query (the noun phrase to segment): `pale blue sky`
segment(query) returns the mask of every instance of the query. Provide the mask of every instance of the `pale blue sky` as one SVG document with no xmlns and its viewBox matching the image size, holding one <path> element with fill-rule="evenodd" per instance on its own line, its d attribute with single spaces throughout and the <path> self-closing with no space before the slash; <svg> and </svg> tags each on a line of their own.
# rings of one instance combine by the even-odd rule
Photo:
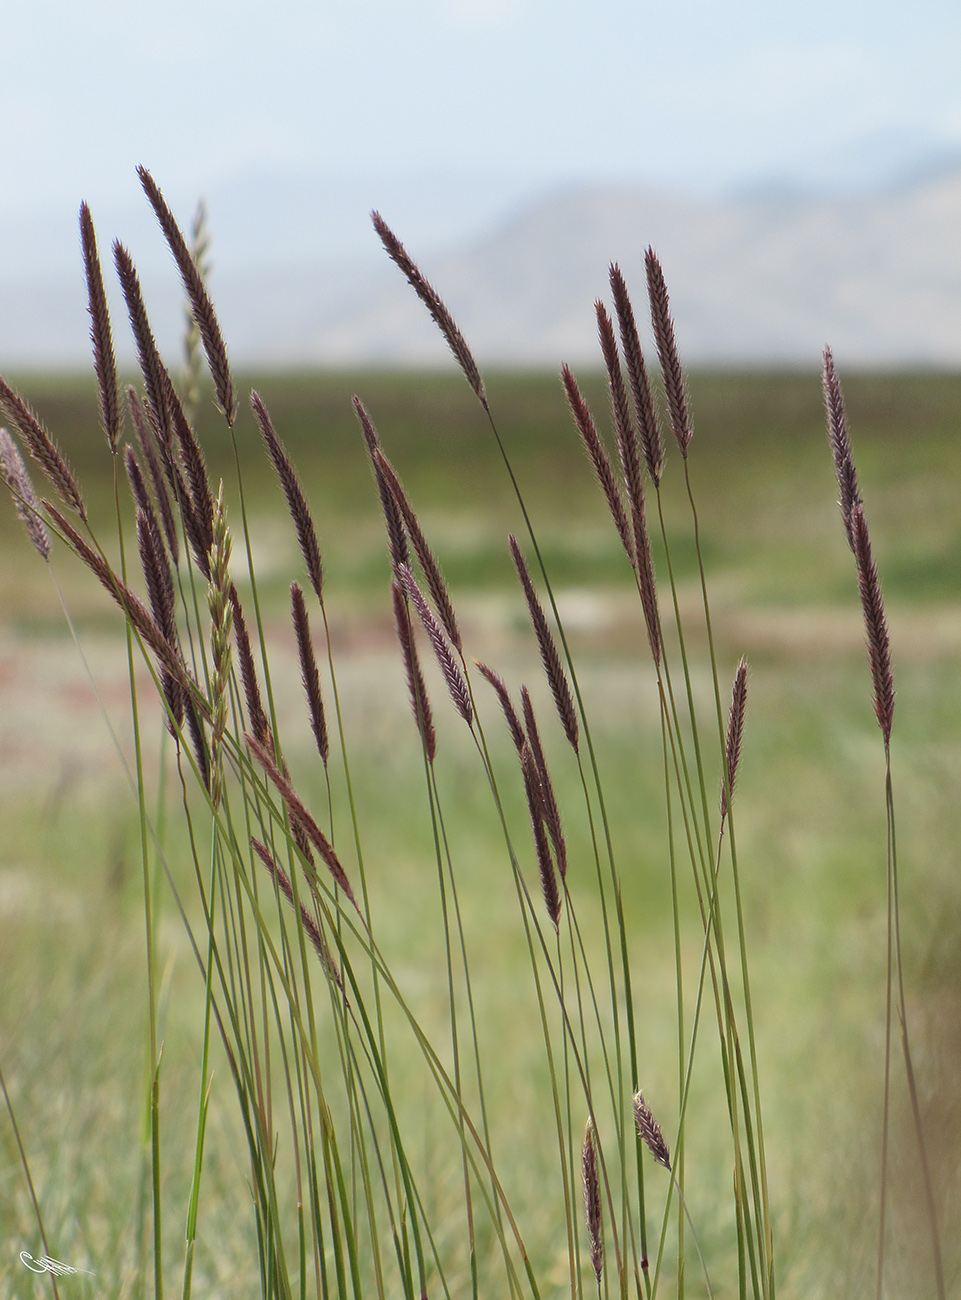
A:
<svg viewBox="0 0 961 1300">
<path fill-rule="evenodd" d="M 910 6 L 883 0 L 314 0 L 169 0 L 151 5 L 125 0 L 3 0 L 2 143 L 6 183 L 0 192 L 0 215 L 37 203 L 114 200 L 131 190 L 134 165 L 145 162 L 168 192 L 187 194 L 264 163 L 290 168 L 313 166 L 366 176 L 399 171 L 490 174 L 533 186 L 622 177 L 687 188 L 724 188 L 765 177 L 834 178 L 864 158 L 961 149 L 961 7 L 944 0 L 915 0 Z"/>
<path fill-rule="evenodd" d="M 0 86 L 0 363 L 84 357 L 87 331 L 76 219 L 81 199 L 91 203 L 105 262 L 114 236 L 128 245 L 142 274 L 160 337 L 177 340 L 181 324 L 176 278 L 136 179 L 135 166 L 145 163 L 186 226 L 201 195 L 209 199 L 215 296 L 228 284 L 243 290 L 254 325 L 271 306 L 253 299 L 254 285 L 274 287 L 322 262 L 315 319 L 370 276 L 390 273 L 367 216 L 378 206 L 418 258 L 434 264 L 444 249 L 462 248 L 551 191 L 591 183 L 642 185 L 706 196 L 770 185 L 861 188 L 961 158 L 961 5 L 941 0 L 753 0 L 51 0 L 0 0 L 3 64 Z"/>
</svg>

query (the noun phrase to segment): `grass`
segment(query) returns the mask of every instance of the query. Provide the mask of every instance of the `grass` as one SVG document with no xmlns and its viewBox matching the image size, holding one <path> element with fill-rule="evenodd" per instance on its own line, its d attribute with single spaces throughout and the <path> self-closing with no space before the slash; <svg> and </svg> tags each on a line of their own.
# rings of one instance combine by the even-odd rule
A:
<svg viewBox="0 0 961 1300">
<path fill-rule="evenodd" d="M 277 375 L 252 378 L 295 464 L 322 536 L 325 594 L 350 769 L 331 762 L 329 789 L 306 725 L 286 589 L 303 565 L 248 411 L 235 430 L 278 724 L 296 791 L 336 836 L 345 860 L 356 817 L 381 972 L 373 979 L 363 927 L 322 885 L 314 896 L 338 961 L 354 975 L 347 1001 L 373 1016 L 368 1033 L 328 994 L 282 899 L 254 906 L 244 881 L 270 881 L 242 851 L 248 815 L 285 845 L 280 803 L 239 741 L 240 716 L 229 721 L 228 803 L 216 815 L 202 788 L 182 796 L 145 665 L 136 668 L 143 754 L 132 749 L 123 647 L 110 601 L 91 577 L 69 568 L 69 606 L 171 872 L 167 883 L 149 843 L 142 866 L 137 797 L 128 799 L 56 611 L 9 516 L 0 520 L 7 682 L 23 703 L 4 726 L 2 1063 L 38 1190 L 51 1254 L 98 1273 L 69 1283 L 128 1296 L 166 1290 L 200 1295 L 295 1294 L 325 1286 L 340 1294 L 418 1292 L 421 1272 L 446 1293 L 589 1294 L 596 1291 L 576 1183 L 585 1105 L 571 1052 L 582 1045 L 603 1150 L 630 1171 L 615 1220 L 625 1242 L 646 1222 L 652 1268 L 613 1273 L 609 1213 L 603 1292 L 703 1294 L 702 1250 L 715 1295 L 773 1294 L 760 1237 L 771 1228 L 780 1296 L 874 1293 L 885 988 L 884 761 L 873 715 L 850 559 L 838 523 L 815 376 L 699 374 L 688 384 L 697 427 L 689 460 L 701 531 L 695 548 L 676 453 L 662 489 L 666 539 L 652 538 L 666 618 L 668 549 L 690 654 L 690 688 L 710 737 L 714 685 L 699 613 L 698 562 L 706 564 L 723 694 L 740 652 L 751 658 L 750 706 L 735 804 L 744 940 L 730 888 L 708 921 L 686 874 L 672 892 L 659 700 L 634 584 L 553 376 L 487 375 L 486 388 L 551 579 L 590 720 L 600 779 L 587 816 L 578 765 L 557 724 L 505 540 L 514 531 L 545 597 L 514 494 L 476 400 L 459 375 Z M 845 382 L 847 406 L 889 607 L 900 690 L 894 762 L 905 878 L 901 924 L 913 1039 L 943 1224 L 957 1206 L 961 1122 L 953 1087 L 961 1046 L 949 1030 L 957 1003 L 956 779 L 961 760 L 956 674 L 957 531 L 950 488 L 961 468 L 953 427 L 961 381 L 951 376 L 860 377 Z M 392 625 L 382 519 L 349 396 L 361 392 L 445 570 L 470 653 L 529 685 L 566 830 L 569 893 L 584 949 L 557 946 L 543 912 L 516 758 L 493 698 L 475 678 L 489 752 L 482 762 L 422 644 L 438 733 L 438 762 L 422 762 Z M 765 1119 L 770 1208 L 731 1197 L 731 1127 L 759 1123 L 752 1095 L 726 1097 L 717 1053 L 735 1051 L 730 1016 L 722 1009 L 713 1041 L 710 981 L 678 1160 L 691 1222 L 671 1212 L 660 1274 L 654 1256 L 672 1179 L 643 1153 L 647 1214 L 640 1215 L 630 1142 L 613 1137 L 625 1099 L 641 1084 L 672 1146 L 705 926 L 747 1052 L 740 951 L 750 952 L 757 1078 Z M 892 1293 L 934 1294 L 906 1095 L 894 1082 L 885 1271 Z M 93 533 L 110 535 L 113 487 L 90 383 L 26 376 L 18 385 L 58 435 L 89 497 Z M 603 994 L 614 908 L 600 905 L 594 856 L 602 790 L 617 867 L 640 1059 L 628 1069 L 624 976 L 597 1029 L 583 1012 L 588 970 Z M 232 1052 L 262 1073 L 235 1089 L 170 887 L 177 887 L 204 960 L 212 940 L 235 970 L 211 988 L 213 1000 L 261 1027 L 228 1031 Z M 17 1157 L 5 1127 L 4 1215 L 29 1247 L 36 1237 Z M 228 435 L 208 402 L 197 425 L 212 482 L 237 480 Z M 486 1213 L 487 1173 L 463 1167 L 488 1145 L 525 1246 L 521 1257 L 502 1213 Z M 471 1068 L 476 1033 L 490 1135 L 478 1146 L 448 1104 L 457 1093 L 480 1125 Z M 206 1116 L 196 1249 L 183 1249 L 199 1115 Z M 255 595 L 245 574 L 240 509 L 232 496 L 233 572 L 251 626 Z M 407 1010 L 459 1086 L 439 1089 L 429 1054 L 412 1048 Z M 298 1223 L 297 1165 L 326 1171 L 330 1195 L 304 1196 Z M 624 1035 L 613 1106 L 602 1101 L 615 1021 Z M 364 1222 L 373 1203 L 384 1235 L 356 1248 L 345 1224 Z M 199 894 L 216 889 L 230 910 L 208 932 Z M 272 1146 L 248 1149 L 242 1114 L 261 1115 Z M 146 1096 L 159 1059 L 160 1098 L 154 1155 Z M 0 1266 L 0 1286 L 17 1295 L 26 1275 L 17 1259 Z M 550 982 L 561 974 L 574 1033 L 565 1033 Z M 696 793 L 671 795 L 673 816 L 700 817 Z M 605 408 L 604 380 L 588 377 L 582 387 L 598 416 Z M 291 1013 L 311 991 L 318 1009 L 302 1033 Z M 686 1018 L 678 1053 L 677 968 L 684 977 Z M 339 1149 L 308 1129 L 329 1113 Z M 201 581 L 194 655 L 208 632 Z M 487 772 L 496 779 L 511 849 L 489 792 Z M 144 972 L 144 879 L 153 957 Z M 948 1282 L 956 1287 L 959 1262 L 947 1241 Z M 512 879 L 528 882 L 532 903 L 519 905 Z M 683 704 L 669 725 L 689 737 Z"/>
</svg>

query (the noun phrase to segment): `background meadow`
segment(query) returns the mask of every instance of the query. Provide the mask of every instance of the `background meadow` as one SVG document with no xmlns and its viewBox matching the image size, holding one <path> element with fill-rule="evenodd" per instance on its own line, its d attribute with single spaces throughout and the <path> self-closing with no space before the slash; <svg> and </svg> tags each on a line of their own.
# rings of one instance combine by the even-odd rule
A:
<svg viewBox="0 0 961 1300">
<path fill-rule="evenodd" d="M 814 373 L 693 373 L 689 383 L 695 430 L 690 456 L 723 680 L 745 653 L 753 674 L 736 806 L 782 1297 L 872 1294 L 883 1056 L 885 892 L 883 754 L 873 710 L 853 568 L 839 521 L 818 376 Z M 119 619 L 98 585 L 56 546 L 52 563 L 91 669 L 88 681 L 51 581 L 8 506 L 0 514 L 0 1036 L 5 1071 L 56 1257 L 92 1269 L 97 1279 L 70 1278 L 71 1294 L 136 1295 L 138 1199 L 145 1196 L 143 925 L 136 803 L 100 712 L 101 703 L 131 763 L 126 657 Z M 238 392 L 257 387 L 299 471 L 320 533 L 333 642 L 379 934 L 425 1020 L 444 1021 L 443 944 L 421 767 L 392 621 L 382 516 L 349 397 L 360 393 L 440 559 L 462 622 L 467 650 L 550 705 L 505 539 L 520 526 L 515 500 L 487 426 L 460 375 L 368 372 L 240 375 Z M 902 865 L 902 926 L 915 1055 L 955 1295 L 961 1262 L 951 1225 L 961 1221 L 961 820 L 961 515 L 961 378 L 947 374 L 845 374 L 839 357 L 852 437 L 891 629 L 898 700 L 893 745 Z M 657 703 L 634 585 L 553 374 L 493 373 L 486 383 L 558 597 L 592 721 L 624 885 L 645 1093 L 673 1132 L 673 959 Z M 550 1142 L 539 1165 L 537 1134 L 545 1119 L 543 1065 L 532 1039 L 526 956 L 496 822 L 466 739 L 432 678 L 449 836 L 455 846 L 466 935 L 474 947 L 480 1033 L 489 1050 L 496 1146 L 521 1154 L 504 1176 L 529 1225 L 532 1252 L 564 1282 L 564 1234 L 545 1189 L 555 1176 Z M 259 586 L 288 755 L 303 796 L 321 807 L 327 795 L 306 722 L 286 602 L 303 564 L 248 408 L 237 424 Z M 167 1205 L 186 1205 L 192 1158 L 192 1124 L 178 1143 L 178 1119 L 195 1111 L 203 992 L 168 885 L 160 880 L 161 1123 Z M 258 1284 L 243 1152 L 229 1076 L 215 1060 L 194 1284 L 196 1295 L 250 1295 Z M 91 502 L 91 516 L 109 526 L 113 490 L 92 381 L 69 376 L 10 376 L 59 439 Z M 716 1089 L 696 1081 L 688 1119 L 688 1202 L 707 1250 L 724 1240 L 728 1171 L 709 1158 L 725 1118 Z M 927 1294 L 929 1264 L 901 1082 L 894 1091 L 891 1286 L 911 1278 L 908 1295 Z M 15 1247 L 0 1263 L 0 1295 L 45 1294 L 15 1256 L 36 1244 L 11 1134 L 5 1124 L 0 1216 Z M 568 834 L 571 894 L 589 896 L 592 868 L 586 827 L 577 822 L 578 780 L 554 725 L 544 733 Z M 414 1064 L 400 1094 L 423 1138 L 419 1155 L 438 1208 L 460 1170 L 443 1162 L 429 1090 Z M 700 600 L 680 476 L 667 471 L 663 486 L 682 607 Z M 190 877 L 176 819 L 177 775 L 170 765 L 156 803 L 175 880 Z M 213 483 L 232 466 L 222 425 L 206 398 L 197 425 Z M 167 1209 L 165 1247 L 174 1276 L 183 1254 L 183 1214 Z M 490 707 L 494 762 L 511 762 L 509 741 Z M 603 380 L 580 376 L 597 418 L 607 411 Z M 701 923 L 692 906 L 683 933 L 695 952 Z M 693 645 L 694 669 L 708 692 L 703 646 Z M 717 1295 L 735 1292 L 717 1263 Z M 583 925 L 600 925 L 585 901 Z"/>
</svg>

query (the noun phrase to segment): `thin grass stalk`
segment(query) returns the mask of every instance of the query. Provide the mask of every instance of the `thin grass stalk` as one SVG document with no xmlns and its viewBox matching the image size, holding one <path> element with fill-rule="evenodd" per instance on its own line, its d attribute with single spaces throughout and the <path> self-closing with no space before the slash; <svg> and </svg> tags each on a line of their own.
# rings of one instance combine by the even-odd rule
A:
<svg viewBox="0 0 961 1300">
<path fill-rule="evenodd" d="M 25 1147 L 19 1130 L 13 1105 L 1 1067 L 0 1069 L 0 1082 L 18 1153 L 27 1183 L 33 1209 L 45 1255 L 50 1258 L 50 1250 L 44 1226 L 43 1218 Z M 54 1300 L 59 1300 L 55 1274 L 51 1272 L 51 1281 Z"/>
<path fill-rule="evenodd" d="M 559 1151 L 564 1162 L 565 1136 L 556 1085 L 557 1074 L 547 1021 L 543 987 L 535 954 L 539 946 L 556 995 L 567 1041 L 571 1044 L 573 1056 L 589 1107 L 591 1094 L 585 1066 L 578 1052 L 575 1035 L 566 1010 L 562 987 L 546 941 L 537 920 L 537 913 L 523 877 L 510 835 L 503 806 L 488 755 L 481 749 L 489 784 L 501 824 L 510 861 L 528 946 L 546 1051 L 558 1132 Z M 619 1235 L 613 1215 L 613 1203 L 610 1185 L 600 1152 L 602 1175 L 611 1210 L 611 1223 L 617 1275 L 622 1289 L 626 1284 L 626 1276 Z M 573 1241 L 573 1222 L 567 1202 L 569 1240 Z M 563 1184 L 569 1190 L 566 1178 Z"/>
<path fill-rule="evenodd" d="M 483 408 L 512 486 L 545 583 L 549 600 L 557 625 L 584 729 L 595 789 L 604 829 L 608 862 L 616 889 L 616 871 L 610 830 L 596 758 L 573 661 L 546 568 L 517 478 L 489 406 L 480 375 L 466 345 L 461 349 L 462 338 L 447 310 L 388 228 L 378 219 L 375 223 L 391 255 L 405 273 L 447 338 Z M 628 1019 L 632 1077 L 636 1077 L 636 1047 L 633 1018 Z M 624 972 L 625 987 L 630 987 L 630 970 L 625 965 Z M 622 952 L 626 952 L 626 935 L 622 934 Z M 618 1017 L 615 1001 L 615 1023 Z"/>
<path fill-rule="evenodd" d="M 618 1123 L 618 1108 L 617 1091 L 611 1071 L 611 1062 L 595 988 L 572 902 L 565 882 L 564 895 L 568 903 L 567 913 L 574 959 L 574 972 L 578 998 L 578 1011 L 583 1052 L 582 1057 L 582 1077 L 586 1096 L 589 1100 L 591 1095 L 583 1008 L 580 991 L 580 975 L 575 949 L 575 935 L 583 962 L 606 1069 L 612 1105 Z M 478 664 L 480 671 L 495 689 L 510 730 L 519 759 L 529 747 L 524 729 L 513 707 L 505 683 L 488 665 Z M 500 805 L 489 754 L 480 728 L 480 742 L 485 766 L 510 850 L 510 841 Z M 587 808 L 599 885 L 602 899 L 605 891 L 591 807 L 588 799 Z M 614 986 L 613 954 L 606 905 L 602 913 L 607 938 L 608 968 L 612 990 Z M 620 1061 L 620 1030 L 619 1019 L 615 1014 L 613 1021 L 617 1060 Z M 556 984 L 562 1010 L 564 1006 L 563 985 Z M 629 1225 L 625 1220 L 624 1229 L 625 1241 L 630 1237 Z M 605 1169 L 604 1179 L 610 1201 L 610 1190 Z M 629 996 L 627 1015 L 633 1015 Z M 568 1024 L 568 1031 L 573 1042 L 573 1030 Z M 584 772 L 580 769 L 581 780 L 584 785 Z M 626 944 L 622 955 L 626 962 Z M 618 1126 L 618 1145 L 621 1130 Z M 568 1076 L 565 1063 L 565 1081 Z M 626 1183 L 624 1204 L 626 1208 Z M 613 1201 L 610 1211 L 613 1217 Z M 576 1163 L 572 1160 L 572 1171 Z"/>
<path fill-rule="evenodd" d="M 650 248 L 646 258 L 652 319 L 675 437 L 684 458 L 686 483 L 695 529 L 695 543 L 698 554 L 705 619 L 712 664 L 719 733 L 723 747 L 723 723 L 721 717 L 720 696 L 704 571 L 701 556 L 696 510 L 690 483 L 687 456 L 692 430 L 683 379 L 678 358 L 666 291 L 660 266 Z M 753 1021 L 747 972 L 742 913 L 735 856 L 733 862 L 740 951 L 756 1104 L 759 1104 L 756 1059 L 754 1048 Z M 680 643 L 688 694 L 688 702 L 698 772 L 705 829 L 711 824 L 706 805 L 706 792 L 685 651 L 682 638 Z M 763 1173 L 763 1137 L 761 1141 L 761 1189 L 764 1201 L 763 1222 L 769 1226 L 766 1177 Z M 715 919 L 723 971 L 723 940 L 721 936 L 719 915 L 715 913 Z M 745 1113 L 749 1143 L 753 1155 L 752 1127 L 749 1110 Z M 768 1267 L 766 1285 L 772 1285 L 772 1275 Z M 678 618 L 678 634 L 683 638 Z"/>
<path fill-rule="evenodd" d="M 946 1286 L 936 1201 L 909 1038 L 907 1006 L 905 991 L 900 926 L 900 910 L 896 826 L 891 766 L 890 743 L 885 741 L 885 794 L 889 875 L 897 994 L 897 1006 L 903 1055 L 924 1191 L 925 1209 L 931 1241 L 932 1260 L 934 1265 L 936 1290 L 939 1300 L 946 1299 Z"/>
</svg>

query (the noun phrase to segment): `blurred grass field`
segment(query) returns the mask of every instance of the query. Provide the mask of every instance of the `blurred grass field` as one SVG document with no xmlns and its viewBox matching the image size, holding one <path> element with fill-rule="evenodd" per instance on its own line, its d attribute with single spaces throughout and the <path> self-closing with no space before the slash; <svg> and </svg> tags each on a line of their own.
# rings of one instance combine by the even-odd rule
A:
<svg viewBox="0 0 961 1300">
<path fill-rule="evenodd" d="M 779 1242 L 781 1296 L 857 1296 L 872 1292 L 883 1044 L 885 891 L 883 753 L 872 707 L 853 566 L 840 523 L 817 374 L 692 374 L 689 385 L 696 430 L 689 455 L 723 676 L 746 654 L 753 670 L 737 811 Z M 103 1276 L 117 1257 L 134 1258 L 125 1230 L 137 1192 L 143 1059 L 142 944 L 136 809 L 48 577 L 6 502 L 0 520 L 0 1046 L 34 1172 L 50 1193 L 59 1259 L 79 1250 Z M 547 699 L 505 539 L 522 528 L 511 486 L 475 400 L 460 376 L 362 373 L 241 376 L 239 390 L 258 387 L 300 473 L 318 525 L 367 857 L 397 956 L 428 1001 L 441 939 L 421 905 L 432 860 L 415 741 L 393 635 L 382 519 L 349 397 L 361 395 L 440 560 L 465 628 L 466 651 Z M 947 374 L 842 375 L 855 455 L 890 622 L 898 698 L 893 740 L 903 875 L 904 940 L 917 1060 L 956 1288 L 961 1261 L 949 1226 L 961 1222 L 961 808 L 961 377 Z M 493 374 L 486 381 L 567 624 L 597 738 L 636 954 L 646 1088 L 671 1098 L 670 1004 L 673 961 L 656 705 L 643 627 L 630 574 L 553 375 Z M 487 1011 L 506 1059 L 523 1058 L 527 1029 L 516 992 L 515 919 L 500 918 L 490 874 L 504 870 L 497 830 L 459 731 L 436 699 L 469 932 L 485 952 Z M 289 581 L 303 577 L 297 543 L 247 409 L 238 430 L 260 589 L 278 652 L 278 692 L 296 716 L 301 688 L 286 621 Z M 234 1153 L 230 1087 L 225 1075 L 216 1091 L 196 1293 L 249 1294 L 242 1162 Z M 172 1199 L 189 1177 L 190 1149 L 176 1155 L 177 1106 L 195 1106 L 198 980 L 167 890 L 162 891 L 164 959 L 168 964 L 166 1109 Z M 58 438 L 109 536 L 113 486 L 92 380 L 8 375 Z M 130 759 L 126 667 L 118 617 L 97 585 L 55 550 L 54 563 L 105 705 Z M 925 1276 L 924 1247 L 908 1136 L 896 1138 L 894 1281 Z M 663 480 L 682 604 L 700 600 L 682 480 L 673 461 Z M 0 1212 L 5 1225 L 24 1221 L 16 1153 L 4 1125 Z M 213 480 L 235 473 L 221 422 L 210 407 L 198 425 Z M 506 1132 L 538 1111 L 534 1075 L 500 1081 L 512 1104 Z M 290 751 L 306 793 L 322 798 L 303 722 Z M 15 1254 L 0 1264 L 0 1294 L 19 1295 L 28 1283 Z M 576 806 L 576 776 L 553 743 L 561 806 Z M 586 870 L 586 828 L 570 824 L 573 888 Z M 601 378 L 584 378 L 583 389 L 602 425 L 607 411 Z M 709 1218 L 713 1184 L 698 1185 L 693 1167 L 687 1198 Z M 548 1170 L 517 1169 L 519 1194 L 533 1198 Z M 710 1145 L 711 1110 L 693 1129 Z M 168 1224 L 174 1261 L 183 1225 Z"/>
</svg>

